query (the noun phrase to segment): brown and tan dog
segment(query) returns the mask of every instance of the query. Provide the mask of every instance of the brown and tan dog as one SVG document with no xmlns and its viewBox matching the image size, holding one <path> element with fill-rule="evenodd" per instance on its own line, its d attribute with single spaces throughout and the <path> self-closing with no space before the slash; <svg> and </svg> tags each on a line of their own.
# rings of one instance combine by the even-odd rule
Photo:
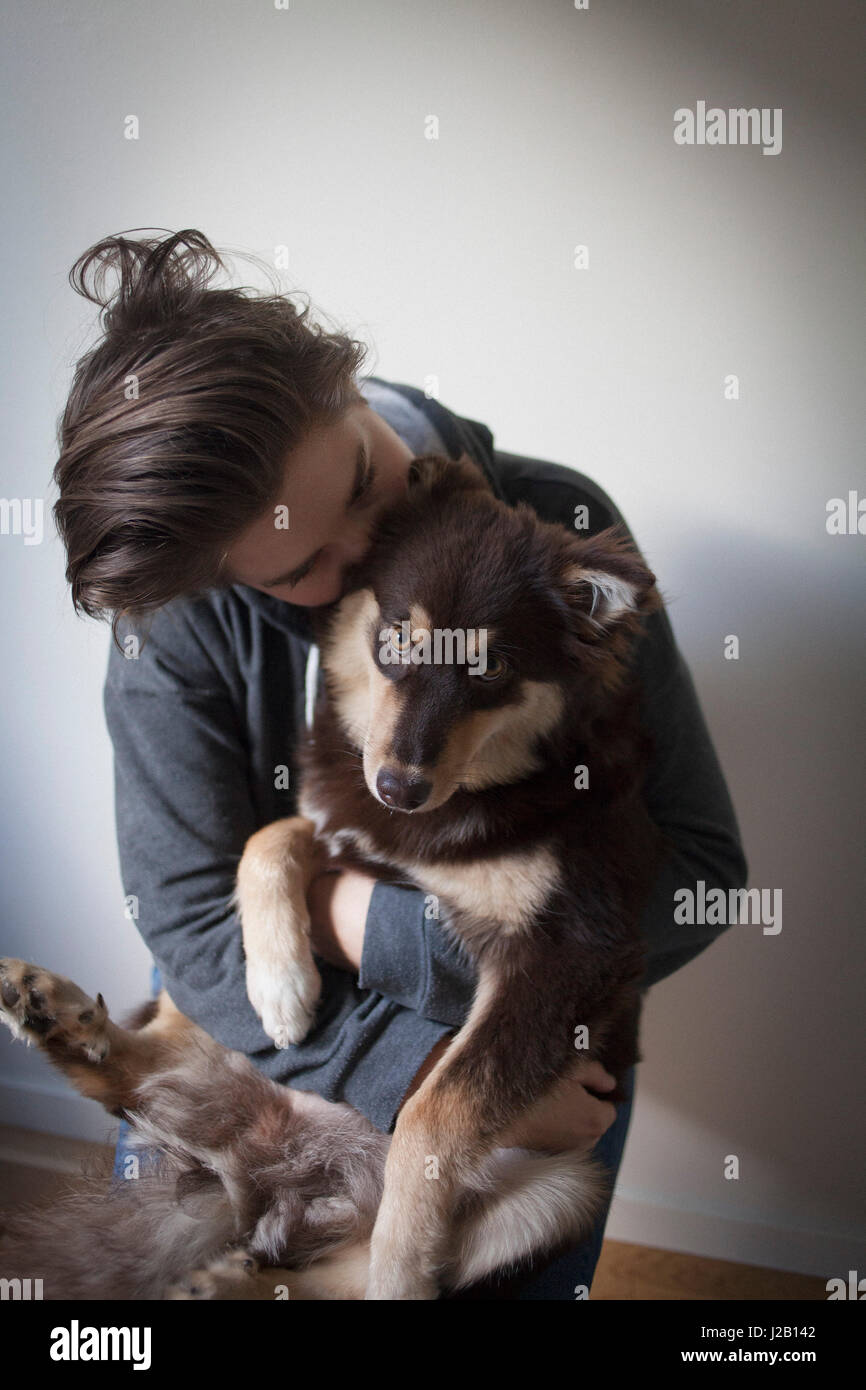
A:
<svg viewBox="0 0 866 1390">
<path fill-rule="evenodd" d="M 249 996 L 277 1045 L 302 1040 L 314 1017 L 320 982 L 310 947 L 305 891 L 322 858 L 416 885 L 434 897 L 446 927 L 479 964 L 479 988 L 469 1017 L 449 1049 L 398 1116 L 372 1248 L 368 1299 L 434 1299 L 446 1266 L 450 1219 L 457 1196 L 506 1127 L 569 1070 L 580 1031 L 586 1029 L 584 1056 L 600 1060 L 618 1079 L 637 1058 L 637 1029 L 643 954 L 637 923 L 664 844 L 640 796 L 649 747 L 641 728 L 628 659 L 643 617 L 661 605 L 654 577 L 616 528 L 583 540 L 541 519 L 524 503 L 513 509 L 495 498 L 469 458 L 454 462 L 433 455 L 414 460 L 409 496 L 385 516 L 335 612 L 314 613 L 326 688 L 300 754 L 303 777 L 297 815 L 267 826 L 250 839 L 239 867 L 236 901 L 243 926 Z M 593 1166 L 575 1156 L 589 1204 L 599 1195 Z M 433 1157 L 439 1180 L 426 1176 Z"/>
</svg>

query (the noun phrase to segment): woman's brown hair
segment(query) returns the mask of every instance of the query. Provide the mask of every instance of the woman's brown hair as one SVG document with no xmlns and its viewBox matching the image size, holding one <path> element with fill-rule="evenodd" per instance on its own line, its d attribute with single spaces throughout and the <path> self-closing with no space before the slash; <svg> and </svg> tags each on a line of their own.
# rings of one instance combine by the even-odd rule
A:
<svg viewBox="0 0 866 1390">
<path fill-rule="evenodd" d="M 284 294 L 248 293 L 245 288 L 208 289 L 209 280 L 227 265 L 202 232 L 188 228 L 161 238 L 127 240 L 125 233 L 99 241 L 80 257 L 68 275 L 74 290 L 100 307 L 101 340 L 79 360 L 57 433 L 59 456 L 52 475 L 60 493 L 52 512 L 67 555 L 66 575 L 75 611 L 102 618 L 113 612 L 112 633 L 116 643 L 119 617 L 141 618 L 179 596 L 195 596 L 226 581 L 222 563 L 232 541 L 279 498 L 287 455 L 313 427 L 335 424 L 361 398 L 355 380 L 368 348 L 340 331 L 327 332 Z M 104 287 L 109 270 L 120 277 L 114 293 L 106 296 Z"/>
</svg>

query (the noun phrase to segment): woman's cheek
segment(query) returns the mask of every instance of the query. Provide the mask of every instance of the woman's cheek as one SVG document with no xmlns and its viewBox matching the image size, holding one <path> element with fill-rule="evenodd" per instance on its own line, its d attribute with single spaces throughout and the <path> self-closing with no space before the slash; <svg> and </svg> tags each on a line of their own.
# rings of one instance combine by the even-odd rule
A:
<svg viewBox="0 0 866 1390">
<path fill-rule="evenodd" d="M 303 606 L 316 607 L 325 605 L 335 601 L 340 597 L 342 591 L 340 573 L 331 573 L 328 578 L 305 581 L 303 587 L 299 584 L 290 594 L 288 601 Z"/>
</svg>

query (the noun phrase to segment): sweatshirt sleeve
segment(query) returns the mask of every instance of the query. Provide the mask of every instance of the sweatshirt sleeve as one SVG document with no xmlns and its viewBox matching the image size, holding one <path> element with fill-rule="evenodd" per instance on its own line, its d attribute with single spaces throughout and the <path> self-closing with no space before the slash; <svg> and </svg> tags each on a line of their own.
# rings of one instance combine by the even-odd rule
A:
<svg viewBox="0 0 866 1390">
<path fill-rule="evenodd" d="M 422 890 L 378 881 L 373 890 L 367 914 L 360 966 L 359 984 L 379 991 L 430 1019 L 458 1028 L 464 1023 L 473 1000 L 478 979 L 477 964 L 440 926 L 427 895 Z"/>
<path fill-rule="evenodd" d="M 646 783 L 646 800 L 651 817 L 666 835 L 671 849 L 661 867 L 643 915 L 642 929 L 648 948 L 644 990 L 679 969 L 705 950 L 729 924 L 680 925 L 675 922 L 675 892 L 704 880 L 708 888 L 728 889 L 746 886 L 748 867 L 730 794 L 698 700 L 691 674 L 678 648 L 665 608 L 646 619 L 646 633 L 637 650 L 636 667 L 639 675 L 644 723 L 654 739 L 655 752 Z"/>
<path fill-rule="evenodd" d="M 301 1044 L 279 1050 L 271 1043 L 247 998 L 241 924 L 230 906 L 238 863 L 249 835 L 275 816 L 261 813 L 243 711 L 243 694 L 232 688 L 231 641 L 207 603 L 192 600 L 172 603 L 157 613 L 137 658 L 127 658 L 111 643 L 103 696 L 105 716 L 114 751 L 115 813 L 120 870 L 128 912 L 159 968 L 163 982 L 177 1007 L 226 1047 L 241 1051 L 270 1079 L 352 1104 L 384 1132 L 391 1129 L 408 1086 L 433 1047 L 450 1029 L 373 989 L 361 987 L 354 976 L 317 959 L 323 980 L 322 1002 L 311 1032 Z"/>
<path fill-rule="evenodd" d="M 636 647 L 635 666 L 641 689 L 642 717 L 656 748 L 648 774 L 645 794 L 650 815 L 667 836 L 669 850 L 646 904 L 640 927 L 648 948 L 644 990 L 694 959 L 727 928 L 727 924 L 680 925 L 674 920 L 675 892 L 704 880 L 707 890 L 745 887 L 748 871 L 734 808 L 687 664 L 677 646 L 667 611 L 663 608 L 645 620 L 645 634 Z M 427 914 L 422 891 L 379 883 L 373 891 L 367 919 L 359 980 L 431 1018 L 458 1026 L 465 1020 L 477 980 L 477 970 L 470 958 L 455 947 L 438 921 Z M 573 519 L 575 503 L 587 501 L 564 467 L 549 464 L 546 485 L 560 490 L 544 514 Z M 624 519 L 609 497 L 593 483 L 592 498 L 607 524 Z"/>
</svg>

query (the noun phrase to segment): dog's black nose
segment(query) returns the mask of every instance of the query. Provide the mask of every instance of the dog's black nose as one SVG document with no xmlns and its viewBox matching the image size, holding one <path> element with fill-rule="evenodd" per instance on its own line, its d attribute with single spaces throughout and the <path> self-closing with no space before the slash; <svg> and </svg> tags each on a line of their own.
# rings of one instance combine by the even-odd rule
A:
<svg viewBox="0 0 866 1390">
<path fill-rule="evenodd" d="M 410 811 L 419 808 L 428 798 L 431 791 L 431 783 L 424 778 L 403 776 L 382 768 L 376 777 L 376 788 L 379 795 L 386 804 L 397 809 Z"/>
</svg>

